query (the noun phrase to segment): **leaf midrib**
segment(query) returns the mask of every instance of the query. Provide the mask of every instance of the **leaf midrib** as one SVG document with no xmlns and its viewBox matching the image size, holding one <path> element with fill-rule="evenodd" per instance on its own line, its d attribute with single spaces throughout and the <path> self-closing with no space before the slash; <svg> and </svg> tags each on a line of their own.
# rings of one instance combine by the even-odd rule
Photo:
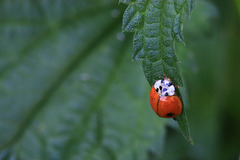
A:
<svg viewBox="0 0 240 160">
<path fill-rule="evenodd" d="M 73 136 L 69 136 L 70 138 L 67 142 L 63 150 L 64 150 L 63 154 L 61 156 L 61 160 L 70 159 L 71 153 L 72 148 L 77 144 L 78 144 L 82 141 L 85 136 L 87 129 L 85 128 L 89 125 L 86 125 L 94 113 L 98 113 L 97 112 L 100 108 L 101 110 L 100 106 L 102 102 L 102 101 L 107 94 L 112 85 L 111 85 L 115 78 L 116 77 L 118 68 L 120 67 L 123 62 L 125 55 L 123 55 L 124 52 L 124 54 L 128 53 L 124 50 L 128 49 L 129 42 L 130 38 L 127 38 L 125 41 L 123 46 L 121 50 L 120 49 L 118 55 L 115 59 L 114 65 L 111 69 L 104 84 L 102 85 L 100 90 L 96 97 L 92 99 L 92 103 L 88 106 L 90 106 L 86 113 L 84 113 L 83 117 L 80 122 L 84 122 L 84 125 L 77 123 L 75 130 L 72 135 Z"/>
</svg>

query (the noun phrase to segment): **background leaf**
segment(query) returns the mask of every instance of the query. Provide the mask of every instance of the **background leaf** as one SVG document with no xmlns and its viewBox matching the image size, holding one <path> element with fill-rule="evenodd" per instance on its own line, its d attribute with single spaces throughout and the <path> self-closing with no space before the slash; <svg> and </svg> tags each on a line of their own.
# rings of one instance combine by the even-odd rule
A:
<svg viewBox="0 0 240 160">
<path fill-rule="evenodd" d="M 0 92 L 0 131 L 0 144 L 1 148 L 0 159 L 43 159 L 112 159 L 143 159 L 147 159 L 150 147 L 156 140 L 161 142 L 163 138 L 165 121 L 158 121 L 150 109 L 148 100 L 149 88 L 144 79 L 139 65 L 131 62 L 129 51 L 131 37 L 121 33 L 121 17 L 122 11 L 115 1 L 98 1 L 93 0 L 75 1 L 57 1 L 50 1 L 1 1 L 1 36 L 2 41 L 0 49 L 1 63 Z"/>
</svg>

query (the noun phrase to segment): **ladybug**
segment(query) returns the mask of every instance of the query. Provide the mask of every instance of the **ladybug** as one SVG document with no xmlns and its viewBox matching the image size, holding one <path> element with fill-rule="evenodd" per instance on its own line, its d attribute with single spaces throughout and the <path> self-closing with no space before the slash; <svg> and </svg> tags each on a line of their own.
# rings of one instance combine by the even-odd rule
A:
<svg viewBox="0 0 240 160">
<path fill-rule="evenodd" d="M 182 103 L 178 96 L 176 96 L 175 89 L 175 87 L 169 78 L 163 78 L 165 79 L 157 80 L 155 83 L 152 87 L 150 93 L 150 103 L 152 108 L 156 114 L 160 117 L 169 118 L 173 118 L 181 114 L 182 110 Z"/>
</svg>

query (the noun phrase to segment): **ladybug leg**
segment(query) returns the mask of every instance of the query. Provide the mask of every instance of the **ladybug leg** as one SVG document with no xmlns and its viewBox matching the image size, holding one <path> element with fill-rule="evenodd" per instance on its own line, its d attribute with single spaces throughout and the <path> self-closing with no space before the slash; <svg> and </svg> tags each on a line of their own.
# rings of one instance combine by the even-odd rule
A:
<svg viewBox="0 0 240 160">
<path fill-rule="evenodd" d="M 166 77 L 166 75 L 163 71 L 162 75 L 160 74 L 158 74 L 159 78 L 162 79 L 160 78 L 165 79 Z"/>
<path fill-rule="evenodd" d="M 175 117 L 172 119 L 175 121 L 177 121 Z"/>
<path fill-rule="evenodd" d="M 163 76 L 165 80 L 166 76 L 166 75 L 163 71 Z"/>
<path fill-rule="evenodd" d="M 164 79 L 165 78 L 165 74 L 163 72 L 163 76 L 160 74 L 158 74 L 159 79 Z"/>
</svg>

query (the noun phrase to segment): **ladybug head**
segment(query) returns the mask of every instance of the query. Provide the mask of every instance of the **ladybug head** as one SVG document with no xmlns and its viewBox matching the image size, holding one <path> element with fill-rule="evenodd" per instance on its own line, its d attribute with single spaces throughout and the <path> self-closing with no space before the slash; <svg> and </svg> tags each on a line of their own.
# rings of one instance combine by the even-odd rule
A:
<svg viewBox="0 0 240 160">
<path fill-rule="evenodd" d="M 155 82 L 154 87 L 156 91 L 159 95 L 160 96 L 170 96 L 175 95 L 175 88 L 173 84 L 169 78 L 163 78 L 165 79 L 158 80 Z"/>
</svg>

